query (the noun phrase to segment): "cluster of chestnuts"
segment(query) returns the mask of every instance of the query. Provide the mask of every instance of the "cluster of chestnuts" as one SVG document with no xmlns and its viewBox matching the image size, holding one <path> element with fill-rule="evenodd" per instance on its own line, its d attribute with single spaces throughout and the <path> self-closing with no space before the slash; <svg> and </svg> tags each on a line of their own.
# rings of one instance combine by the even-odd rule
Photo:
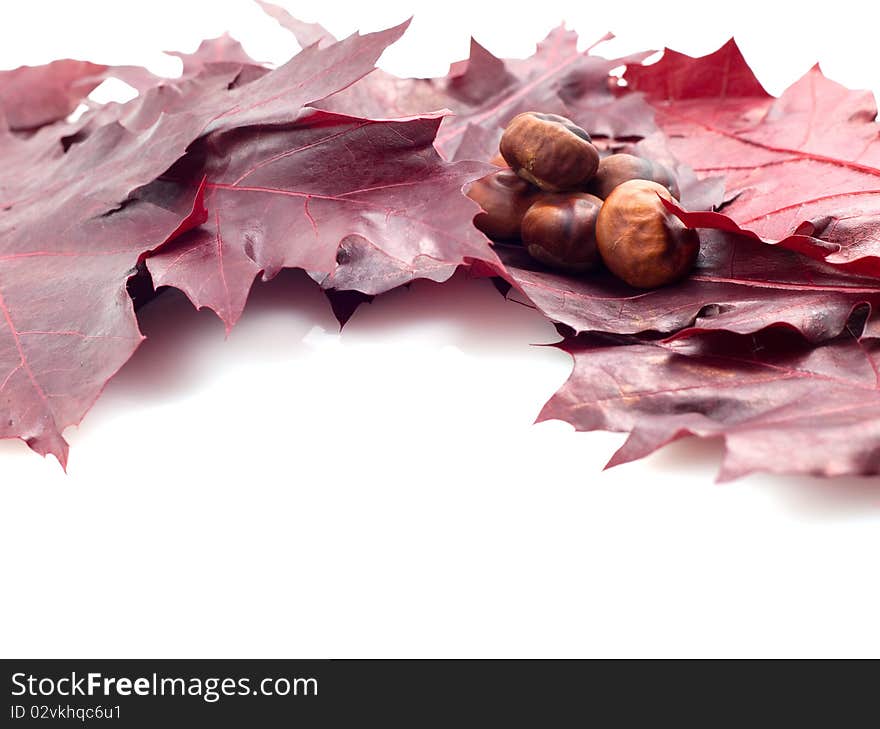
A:
<svg viewBox="0 0 880 729">
<path fill-rule="evenodd" d="M 627 154 L 612 154 L 602 157 L 587 133 L 569 120 L 557 115 L 527 112 L 515 116 L 505 129 L 500 144 L 500 156 L 491 161 L 507 168 L 474 182 L 467 194 L 484 209 L 474 220 L 476 226 L 494 241 L 522 241 L 531 256 L 547 266 L 574 273 L 592 271 L 602 263 L 615 275 L 633 287 L 652 288 L 671 283 L 686 275 L 695 263 L 699 249 L 699 236 L 666 210 L 660 198 L 678 200 L 679 190 L 674 174 L 662 164 Z"/>
</svg>

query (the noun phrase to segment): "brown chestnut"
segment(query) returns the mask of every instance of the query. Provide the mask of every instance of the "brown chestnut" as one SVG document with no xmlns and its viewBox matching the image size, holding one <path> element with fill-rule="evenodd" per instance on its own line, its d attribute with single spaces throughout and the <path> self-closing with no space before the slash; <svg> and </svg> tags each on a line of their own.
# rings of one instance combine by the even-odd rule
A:
<svg viewBox="0 0 880 729">
<path fill-rule="evenodd" d="M 629 180 L 615 187 L 603 204 L 596 225 L 596 236 L 599 254 L 609 270 L 631 286 L 639 288 L 654 288 L 674 282 L 687 274 L 695 263 L 699 250 L 699 238 L 696 231 L 688 228 L 676 217 L 667 211 L 661 200 L 671 201 L 672 197 L 668 190 L 657 182 L 642 180 Z"/>
<path fill-rule="evenodd" d="M 488 161 L 492 164 L 501 167 L 509 167 L 509 166 L 503 156 L 499 152 Z"/>
<path fill-rule="evenodd" d="M 484 211 L 475 216 L 474 221 L 475 226 L 489 237 L 496 240 L 519 240 L 522 219 L 530 205 L 535 201 L 538 191 L 509 169 L 502 169 L 474 182 L 468 190 L 467 195 L 482 207 Z"/>
<path fill-rule="evenodd" d="M 613 189 L 623 182 L 634 179 L 651 180 L 664 186 L 674 198 L 678 199 L 680 195 L 678 186 L 675 176 L 670 169 L 659 163 L 632 155 L 623 153 L 610 155 L 600 160 L 596 173 L 587 186 L 588 191 L 605 200 Z"/>
<path fill-rule="evenodd" d="M 507 163 L 524 179 L 546 191 L 555 192 L 576 189 L 583 186 L 594 174 L 599 164 L 598 152 L 591 142 L 589 134 L 566 118 L 557 115 L 532 112 L 525 112 L 514 117 L 507 126 L 501 138 L 500 151 Z"/>
<path fill-rule="evenodd" d="M 551 267 L 570 272 L 584 272 L 595 268 L 599 262 L 596 238 L 596 223 L 602 203 L 600 199 L 588 193 L 558 193 L 541 195 L 529 208 L 522 221 L 522 239 L 530 255 L 539 261 Z"/>
</svg>

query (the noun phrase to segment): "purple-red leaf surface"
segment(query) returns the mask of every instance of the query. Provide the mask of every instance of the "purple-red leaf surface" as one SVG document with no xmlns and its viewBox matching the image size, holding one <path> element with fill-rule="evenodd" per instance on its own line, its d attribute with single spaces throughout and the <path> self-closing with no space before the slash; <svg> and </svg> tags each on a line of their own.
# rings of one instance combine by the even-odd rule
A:
<svg viewBox="0 0 880 729">
<path fill-rule="evenodd" d="M 477 127 L 486 132 L 488 140 L 499 134 L 508 120 L 522 111 L 535 110 L 566 115 L 583 124 L 588 131 L 598 135 L 624 137 L 642 137 L 654 130 L 653 111 L 637 94 L 621 97 L 615 90 L 610 71 L 620 65 L 640 60 L 649 53 L 609 60 L 590 52 L 598 43 L 611 37 L 607 35 L 584 52 L 577 49 L 578 35 L 560 26 L 553 30 L 528 59 L 499 59 L 473 39 L 468 60 L 452 64 L 448 76 L 437 79 L 401 79 L 378 69 L 357 84 L 321 102 L 321 108 L 342 113 L 380 118 L 414 115 L 444 109 L 452 112 L 440 128 L 434 146 L 448 159 L 464 159 L 458 151 L 469 128 Z M 498 151 L 490 144 L 482 149 L 470 148 L 486 160 Z"/>
<path fill-rule="evenodd" d="M 125 284 L 140 257 L 182 231 L 205 220 L 199 194 L 170 202 L 169 206 L 188 211 L 184 215 L 156 205 L 136 201 L 108 211 L 104 197 L 77 191 L 76 181 L 26 206 L 15 207 L 0 218 L 0 401 L 3 407 L 0 437 L 19 437 L 40 454 L 53 454 L 65 466 L 68 447 L 61 434 L 65 427 L 79 422 L 112 375 L 127 361 L 142 340 Z M 116 127 L 95 136 L 70 154 L 89 158 L 81 161 L 101 172 L 100 158 L 91 155 L 112 154 L 115 146 L 131 144 L 124 129 Z M 107 169 L 106 173 L 124 177 L 119 170 Z M 136 167 L 137 159 L 129 158 L 130 167 Z M 138 148 L 131 145 L 132 158 Z"/>
<path fill-rule="evenodd" d="M 359 265 L 326 284 L 374 295 L 411 280 L 423 260 L 449 276 L 457 265 L 473 260 L 497 261 L 487 240 L 470 222 L 480 209 L 460 192 L 463 186 L 493 169 L 478 162 L 446 163 L 431 146 L 441 119 L 425 118 L 397 121 L 375 121 L 312 110 L 295 123 L 273 128 L 253 127 L 209 135 L 164 179 L 177 181 L 185 190 L 204 177 L 207 181 L 206 205 L 212 212 L 209 221 L 146 262 L 156 285 L 170 285 L 184 290 L 196 306 L 213 308 L 229 328 L 238 320 L 257 272 L 271 279 L 281 268 L 294 267 L 330 277 L 341 266 L 357 260 Z"/>
<path fill-rule="evenodd" d="M 701 174 L 723 175 L 729 200 L 721 216 L 693 219 L 703 224 L 730 230 L 736 227 L 771 241 L 777 241 L 850 269 L 874 275 L 880 274 L 880 130 L 875 99 L 870 92 L 850 90 L 824 77 L 817 64 L 776 99 L 766 94 L 732 41 L 715 53 L 696 59 L 669 51 L 655 66 L 629 68 L 626 77 L 631 88 L 644 92 L 656 110 L 656 121 L 669 138 L 672 152 Z"/>
<path fill-rule="evenodd" d="M 798 330 L 811 341 L 819 342 L 840 335 L 854 310 L 864 305 L 875 311 L 880 305 L 880 279 L 841 273 L 830 266 L 788 250 L 773 247 L 746 237 L 707 230 L 701 232 L 701 251 L 694 273 L 678 284 L 645 291 L 631 288 L 605 271 L 574 277 L 550 271 L 531 259 L 521 246 L 498 246 L 496 250 L 517 288 L 507 296 L 521 300 L 518 292 L 547 317 L 577 332 L 602 332 L 622 334 L 652 333 L 688 335 L 709 329 L 749 334 L 774 325 L 784 325 Z"/>
<path fill-rule="evenodd" d="M 238 87 L 233 83 L 241 69 L 242 58 L 194 67 L 178 81 L 161 81 L 128 104 L 97 108 L 82 121 L 71 125 L 61 119 L 98 81 L 86 80 L 106 69 L 62 62 L 42 69 L 12 72 L 2 79 L 5 128 L 0 128 L 4 173 L 0 187 L 0 401 L 3 405 L 0 437 L 21 437 L 37 452 L 54 454 L 65 465 L 68 453 L 62 429 L 79 421 L 112 375 L 128 359 L 141 341 L 126 283 L 143 257 L 209 219 L 203 204 L 203 179 L 193 177 L 186 186 L 155 182 L 209 129 L 216 137 L 258 120 L 290 125 L 301 116 L 303 107 L 356 81 L 371 70 L 381 51 L 404 31 L 401 27 L 379 33 L 353 37 L 322 49 L 311 47 L 282 67 Z M 209 44 L 192 56 L 202 58 L 218 48 Z M 35 134 L 19 135 L 16 129 L 40 126 Z M 21 86 L 23 77 L 34 87 Z"/>
<path fill-rule="evenodd" d="M 806 346 L 796 336 L 776 329 L 755 337 L 712 336 L 665 344 L 624 338 L 581 337 L 559 345 L 573 356 L 575 366 L 568 381 L 545 406 L 538 420 L 559 419 L 572 423 L 578 430 L 607 430 L 629 432 L 629 437 L 608 465 L 616 465 L 644 457 L 664 445 L 689 435 L 724 438 L 725 454 L 719 478 L 726 481 L 756 471 L 824 475 L 880 473 L 880 340 L 860 340 L 847 336 L 814 348 Z"/>
</svg>

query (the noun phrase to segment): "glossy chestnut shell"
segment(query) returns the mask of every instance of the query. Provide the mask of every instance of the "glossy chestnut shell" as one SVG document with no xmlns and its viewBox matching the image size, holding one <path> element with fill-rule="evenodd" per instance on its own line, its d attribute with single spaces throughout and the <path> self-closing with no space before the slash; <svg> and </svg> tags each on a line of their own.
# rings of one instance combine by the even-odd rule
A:
<svg viewBox="0 0 880 729">
<path fill-rule="evenodd" d="M 588 191 L 603 199 L 607 198 L 616 186 L 626 181 L 637 179 L 654 181 L 664 186 L 674 198 L 678 199 L 680 195 L 679 188 L 674 173 L 666 166 L 650 160 L 623 153 L 610 155 L 600 160 L 596 173 L 587 186 Z"/>
<path fill-rule="evenodd" d="M 599 254 L 609 270 L 631 286 L 639 288 L 656 288 L 683 278 L 692 268 L 699 252 L 699 238 L 695 230 L 689 229 L 665 208 L 660 198 L 671 201 L 672 197 L 665 187 L 653 181 L 629 180 L 615 187 L 602 206 L 596 225 L 596 235 Z"/>
<path fill-rule="evenodd" d="M 510 169 L 502 169 L 474 182 L 468 190 L 467 195 L 482 207 L 484 211 L 475 216 L 474 221 L 475 226 L 493 240 L 519 240 L 522 220 L 530 205 L 535 201 L 538 191 Z"/>
<path fill-rule="evenodd" d="M 566 118 L 557 115 L 526 112 L 518 115 L 509 122 L 501 138 L 500 149 L 502 155 L 511 168 L 527 181 L 546 191 L 555 192 L 576 189 L 583 186 L 595 173 L 599 163 L 599 155 L 588 133 Z"/>
<path fill-rule="evenodd" d="M 527 211 L 522 222 L 522 238 L 527 250 L 532 257 L 550 267 L 569 272 L 584 272 L 594 269 L 599 263 L 596 236 L 596 224 L 602 202 L 599 198 L 587 193 L 558 193 L 542 195 Z"/>
</svg>

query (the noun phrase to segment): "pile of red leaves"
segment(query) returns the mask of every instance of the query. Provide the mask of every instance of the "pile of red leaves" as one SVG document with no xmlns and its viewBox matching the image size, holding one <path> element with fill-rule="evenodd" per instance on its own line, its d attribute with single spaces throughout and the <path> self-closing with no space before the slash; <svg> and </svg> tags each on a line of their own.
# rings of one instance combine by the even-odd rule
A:
<svg viewBox="0 0 880 729">
<path fill-rule="evenodd" d="M 294 34 L 304 49 L 277 70 L 257 64 L 228 36 L 204 42 L 194 54 L 180 54 L 184 71 L 178 79 L 159 78 L 138 67 L 111 67 L 70 60 L 0 73 L 0 438 L 23 438 L 35 451 L 67 461 L 63 429 L 78 422 L 141 341 L 134 305 L 163 285 L 183 289 L 196 307 L 210 307 L 231 328 L 239 318 L 255 278 L 271 279 L 283 267 L 303 268 L 325 290 L 341 321 L 362 301 L 420 277 L 444 282 L 460 267 L 495 278 L 503 292 L 536 308 L 558 325 L 575 365 L 570 379 L 543 409 L 540 419 L 564 419 L 580 430 L 607 429 L 631 434 L 611 464 L 637 459 L 682 436 L 722 436 L 727 446 L 721 477 L 732 478 L 757 470 L 821 474 L 872 474 L 880 471 L 880 327 L 873 311 L 880 297 L 880 137 L 873 96 L 830 82 L 816 66 L 777 99 L 762 88 L 732 41 L 708 57 L 692 58 L 667 50 L 658 63 L 642 65 L 649 53 L 611 60 L 578 48 L 575 32 L 554 29 L 529 59 L 503 60 L 473 41 L 470 56 L 439 79 L 401 79 L 375 68 L 375 62 L 406 26 L 341 40 L 264 2 L 264 9 Z M 515 246 L 492 245 L 471 223 L 478 209 L 461 188 L 489 172 L 502 128 L 516 113 L 532 109 L 571 116 L 607 149 L 651 156 L 677 168 L 682 185 L 682 207 L 669 206 L 701 235 L 702 250 L 695 273 L 678 285 L 647 292 L 630 289 L 610 276 L 570 277 L 543 269 Z M 108 77 L 121 78 L 140 92 L 129 103 L 96 105 L 86 97 Z M 625 65 L 624 81 L 611 74 Z"/>
</svg>

